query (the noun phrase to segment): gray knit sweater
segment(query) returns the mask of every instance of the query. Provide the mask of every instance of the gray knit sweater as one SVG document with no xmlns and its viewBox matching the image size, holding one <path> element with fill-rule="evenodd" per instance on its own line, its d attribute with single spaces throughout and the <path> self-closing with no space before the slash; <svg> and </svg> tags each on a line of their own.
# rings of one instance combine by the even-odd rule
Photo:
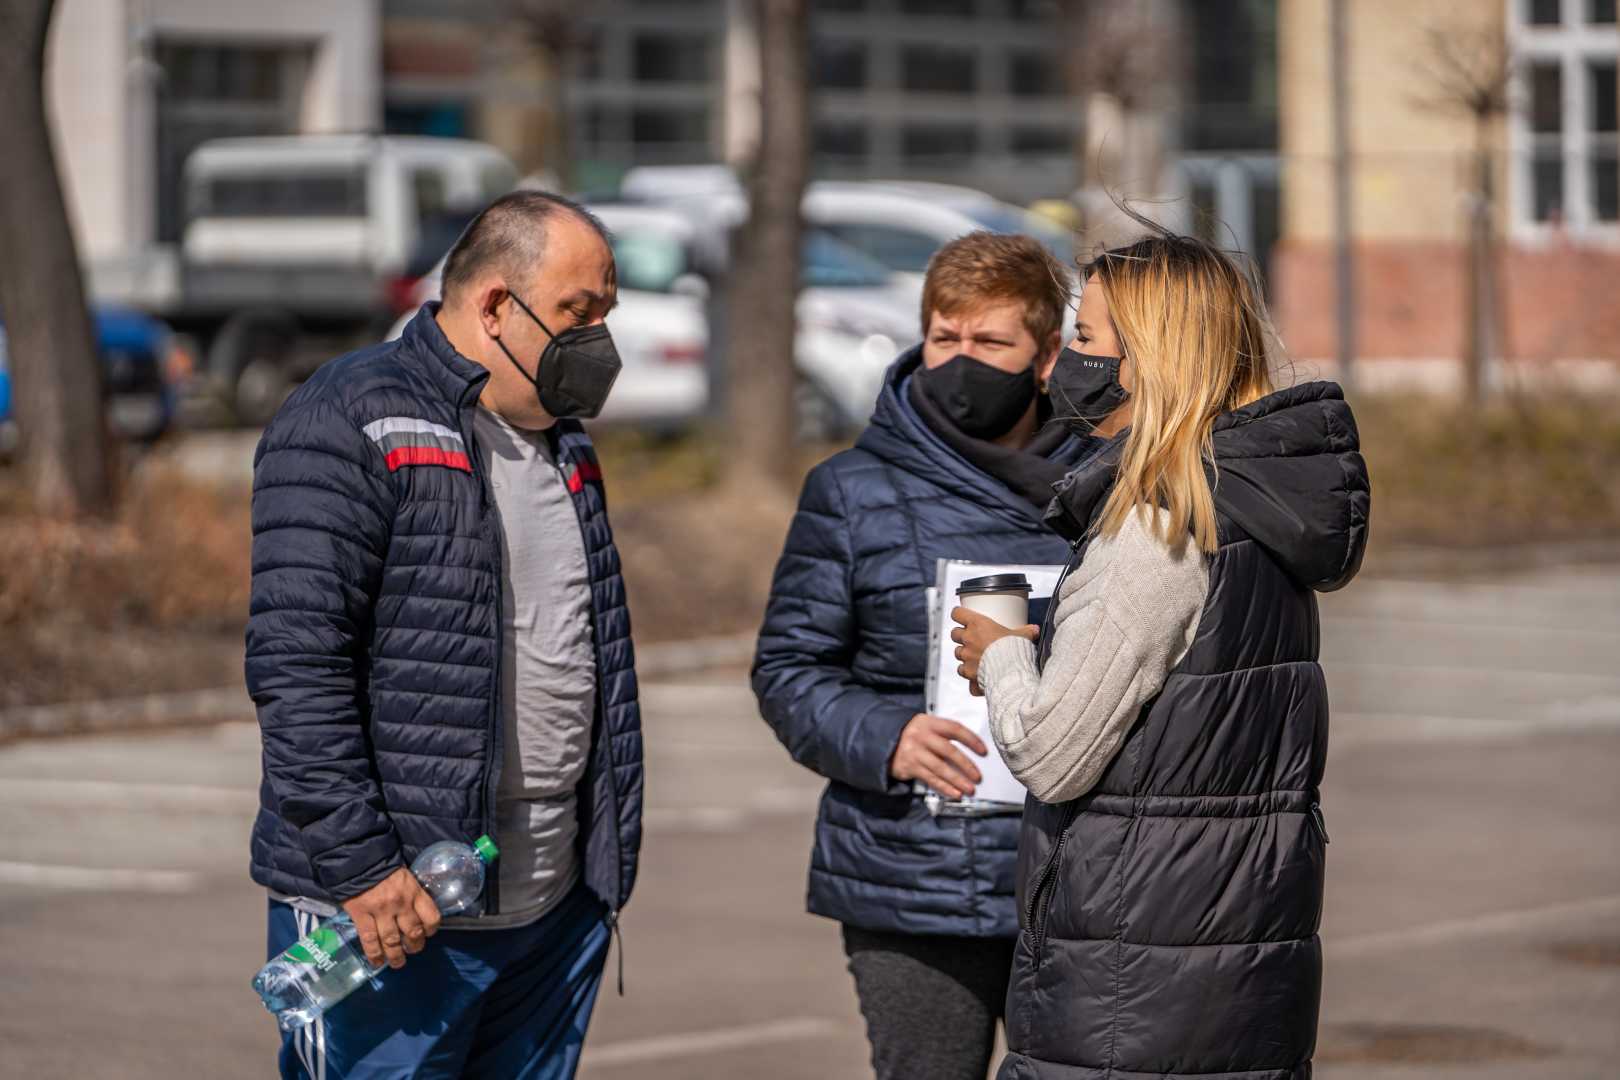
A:
<svg viewBox="0 0 1620 1080">
<path fill-rule="evenodd" d="M 1094 785 L 1119 748 L 1142 706 L 1162 688 L 1167 675 L 1191 645 L 1208 588 L 1208 561 L 1190 541 L 1176 552 L 1157 535 L 1144 514 L 1131 517 L 1116 536 L 1093 538 L 1080 565 L 1065 578 L 1056 601 L 1052 650 L 1043 673 L 1037 665 L 1036 647 L 1024 638 L 1006 637 L 989 646 L 981 660 L 978 679 L 987 696 L 992 735 L 1012 773 L 1042 802 L 1059 803 L 1081 796 Z"/>
</svg>

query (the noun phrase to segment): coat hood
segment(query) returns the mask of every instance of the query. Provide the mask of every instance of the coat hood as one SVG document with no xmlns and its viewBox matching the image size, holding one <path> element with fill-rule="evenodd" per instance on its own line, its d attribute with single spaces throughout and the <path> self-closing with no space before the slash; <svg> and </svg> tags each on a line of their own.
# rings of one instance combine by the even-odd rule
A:
<svg viewBox="0 0 1620 1080">
<path fill-rule="evenodd" d="M 1217 510 L 1262 546 L 1299 585 L 1328 592 L 1346 585 L 1360 569 L 1367 542 L 1371 491 L 1353 414 L 1336 383 L 1313 382 L 1282 390 L 1218 418 L 1213 427 L 1214 460 L 1210 473 Z M 1084 537 L 1111 484 L 1126 436 L 1123 432 L 1100 454 L 1067 477 L 1046 517 L 1049 525 L 1074 541 Z"/>
</svg>

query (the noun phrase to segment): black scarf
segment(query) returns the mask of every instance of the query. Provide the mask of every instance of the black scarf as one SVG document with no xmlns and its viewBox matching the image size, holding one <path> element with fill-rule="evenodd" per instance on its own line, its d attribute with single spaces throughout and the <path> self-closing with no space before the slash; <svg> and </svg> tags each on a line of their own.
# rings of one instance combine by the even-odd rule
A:
<svg viewBox="0 0 1620 1080">
<path fill-rule="evenodd" d="M 1039 520 L 1054 496 L 1054 488 L 1069 471 L 1069 466 L 1050 457 L 1072 436 L 1066 425 L 1043 423 L 1050 415 L 1050 405 L 1045 397 L 1037 397 L 1037 423 L 1042 424 L 1031 442 L 1022 449 L 1008 448 L 967 435 L 958 429 L 944 412 L 921 388 L 915 378 L 908 380 L 908 400 L 929 428 L 956 453 L 978 469 L 1000 481 L 1031 504 L 1034 518 Z"/>
</svg>

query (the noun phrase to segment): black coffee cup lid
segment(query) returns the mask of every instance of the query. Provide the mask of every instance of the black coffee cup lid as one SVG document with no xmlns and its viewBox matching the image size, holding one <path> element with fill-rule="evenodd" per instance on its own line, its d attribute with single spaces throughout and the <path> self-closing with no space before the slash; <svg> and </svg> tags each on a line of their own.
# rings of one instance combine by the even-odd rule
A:
<svg viewBox="0 0 1620 1080">
<path fill-rule="evenodd" d="M 1027 594 L 1032 592 L 1032 586 L 1025 575 L 1021 573 L 1010 573 L 984 576 L 965 580 L 959 585 L 958 596 L 989 593 L 1022 592 Z"/>
</svg>

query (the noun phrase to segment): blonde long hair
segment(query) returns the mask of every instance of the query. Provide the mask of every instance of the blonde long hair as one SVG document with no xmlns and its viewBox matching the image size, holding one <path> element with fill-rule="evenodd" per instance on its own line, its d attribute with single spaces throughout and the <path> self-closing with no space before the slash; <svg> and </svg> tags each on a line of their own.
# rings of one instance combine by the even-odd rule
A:
<svg viewBox="0 0 1620 1080">
<path fill-rule="evenodd" d="M 1100 514 L 1099 531 L 1105 535 L 1115 535 L 1130 516 L 1158 505 L 1167 511 L 1163 539 L 1178 550 L 1190 535 L 1200 550 L 1212 554 L 1218 546 L 1215 506 L 1205 462 L 1213 464 L 1212 427 L 1218 416 L 1272 393 L 1266 347 L 1268 322 L 1257 290 L 1231 257 L 1205 241 L 1158 231 L 1133 243 L 1104 252 L 1082 270 L 1082 280 L 1090 283 L 1093 273 L 1104 291 L 1114 330 L 1133 367 L 1132 418 L 1113 488 Z"/>
</svg>

